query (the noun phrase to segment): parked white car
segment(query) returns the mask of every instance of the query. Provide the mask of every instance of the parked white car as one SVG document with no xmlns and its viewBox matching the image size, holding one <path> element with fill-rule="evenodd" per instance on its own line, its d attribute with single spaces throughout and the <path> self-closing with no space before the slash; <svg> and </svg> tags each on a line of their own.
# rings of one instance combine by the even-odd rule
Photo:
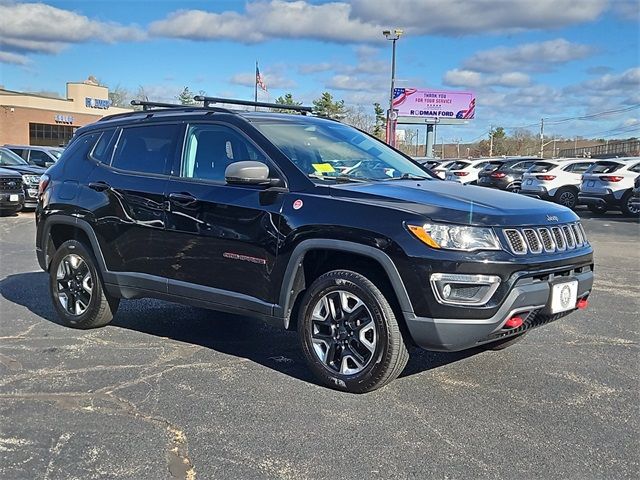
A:
<svg viewBox="0 0 640 480">
<path fill-rule="evenodd" d="M 455 163 L 456 163 L 456 159 L 451 161 L 445 161 L 442 163 L 431 169 L 439 178 L 444 179 L 445 179 L 446 173 L 449 167 Z"/>
<path fill-rule="evenodd" d="M 557 159 L 538 162 L 527 170 L 523 175 L 520 193 L 560 204 L 572 209 L 578 205 L 578 197 L 582 176 L 595 161 L 590 159 Z"/>
<path fill-rule="evenodd" d="M 640 157 L 630 157 L 602 160 L 598 161 L 583 174 L 579 195 L 579 203 L 587 205 L 593 213 L 603 213 L 610 209 L 619 208 L 626 216 L 637 216 L 640 212 L 632 200 L 634 181 L 640 172 Z"/>
<path fill-rule="evenodd" d="M 479 172 L 486 166 L 489 164 L 489 160 L 485 159 L 480 159 L 474 160 L 468 159 L 470 160 L 460 160 L 453 163 L 445 173 L 445 180 L 465 184 L 477 184 Z"/>
</svg>

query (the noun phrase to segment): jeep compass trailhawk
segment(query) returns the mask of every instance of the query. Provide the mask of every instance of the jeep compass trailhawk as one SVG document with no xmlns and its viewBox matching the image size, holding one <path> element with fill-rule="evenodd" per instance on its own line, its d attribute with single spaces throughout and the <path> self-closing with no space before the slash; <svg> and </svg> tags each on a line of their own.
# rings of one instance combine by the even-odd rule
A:
<svg viewBox="0 0 640 480">
<path fill-rule="evenodd" d="M 311 370 L 327 385 L 352 392 L 370 392 L 397 377 L 406 365 L 410 344 L 431 350 L 454 351 L 484 345 L 498 349 L 510 345 L 530 330 L 585 307 L 593 284 L 593 252 L 577 216 L 565 207 L 506 192 L 442 181 L 406 156 L 365 133 L 335 121 L 306 115 L 230 110 L 213 105 L 223 99 L 196 97 L 205 107 L 142 103 L 143 111 L 111 116 L 79 129 L 60 160 L 42 176 L 37 214 L 37 257 L 42 268 L 49 272 L 51 300 L 65 325 L 86 329 L 110 323 L 121 299 L 152 297 L 257 317 L 289 329 L 297 329 L 302 350 Z M 310 108 L 286 106 L 287 110 L 308 114 Z M 273 109 L 283 106 L 259 104 Z"/>
</svg>

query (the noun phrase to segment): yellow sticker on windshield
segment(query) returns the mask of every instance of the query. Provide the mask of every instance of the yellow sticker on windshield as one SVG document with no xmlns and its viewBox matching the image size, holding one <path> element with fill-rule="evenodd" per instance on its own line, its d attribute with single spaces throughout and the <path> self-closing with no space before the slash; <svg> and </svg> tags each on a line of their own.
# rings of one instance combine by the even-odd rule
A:
<svg viewBox="0 0 640 480">
<path fill-rule="evenodd" d="M 316 172 L 321 173 L 328 173 L 335 172 L 335 170 L 331 164 L 327 163 L 323 163 L 319 164 L 312 164 L 313 167 Z"/>
</svg>

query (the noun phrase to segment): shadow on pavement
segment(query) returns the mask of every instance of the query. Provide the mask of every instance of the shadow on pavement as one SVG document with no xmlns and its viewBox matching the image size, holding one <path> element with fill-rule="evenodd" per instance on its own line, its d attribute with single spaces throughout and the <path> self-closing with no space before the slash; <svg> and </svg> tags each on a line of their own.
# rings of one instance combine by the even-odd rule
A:
<svg viewBox="0 0 640 480">
<path fill-rule="evenodd" d="M 113 322 L 107 328 L 116 327 L 201 346 L 226 354 L 247 359 L 305 382 L 317 383 L 307 367 L 298 344 L 296 333 L 272 327 L 258 320 L 225 313 L 179 305 L 152 299 L 122 301 Z M 55 324 L 61 324 L 52 306 L 48 290 L 48 275 L 42 271 L 11 275 L 0 281 L 0 295 L 6 300 L 25 307 L 39 317 Z M 405 377 L 449 364 L 482 352 L 482 348 L 452 353 L 429 352 L 413 347 L 409 363 L 400 377 Z"/>
<path fill-rule="evenodd" d="M 582 219 L 594 219 L 601 220 L 606 222 L 627 223 L 636 223 L 636 224 L 640 222 L 640 217 L 628 217 L 624 215 L 619 211 L 609 211 L 605 213 L 594 213 L 588 210 L 578 210 L 574 212 Z"/>
</svg>

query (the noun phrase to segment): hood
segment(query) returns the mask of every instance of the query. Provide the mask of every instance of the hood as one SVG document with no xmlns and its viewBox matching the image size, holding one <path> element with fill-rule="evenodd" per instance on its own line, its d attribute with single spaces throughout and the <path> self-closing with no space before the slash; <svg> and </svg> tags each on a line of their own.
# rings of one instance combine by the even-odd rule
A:
<svg viewBox="0 0 640 480">
<path fill-rule="evenodd" d="M 374 204 L 420 215 L 437 222 L 444 222 L 467 225 L 502 226 L 543 225 L 575 221 L 579 218 L 568 208 L 549 202 L 485 187 L 474 186 L 442 181 L 423 181 L 397 180 L 363 184 L 356 183 L 336 185 L 331 187 L 332 196 L 364 203 Z"/>
<path fill-rule="evenodd" d="M 22 174 L 39 175 L 45 174 L 46 168 L 38 166 L 32 165 L 2 165 L 0 168 L 10 171 Z"/>
</svg>

